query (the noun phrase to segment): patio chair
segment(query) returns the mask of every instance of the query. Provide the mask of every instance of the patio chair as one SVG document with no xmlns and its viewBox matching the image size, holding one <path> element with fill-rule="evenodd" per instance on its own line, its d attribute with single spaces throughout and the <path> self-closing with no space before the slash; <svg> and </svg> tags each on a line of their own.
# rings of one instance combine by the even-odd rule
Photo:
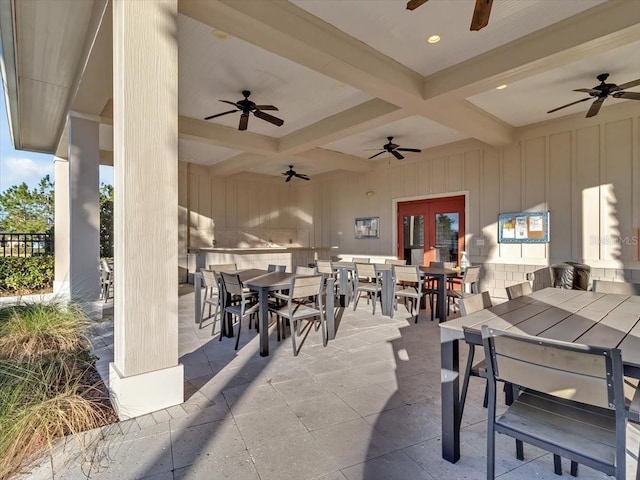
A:
<svg viewBox="0 0 640 480">
<path fill-rule="evenodd" d="M 286 271 L 286 265 L 279 265 L 269 264 L 267 270 L 267 272 L 278 272 L 282 273 Z"/>
<path fill-rule="evenodd" d="M 295 272 L 296 275 L 314 275 L 317 273 L 315 268 L 311 267 L 299 266 L 297 266 Z"/>
<path fill-rule="evenodd" d="M 506 287 L 506 290 L 509 301 L 510 300 L 521 297 L 522 296 L 531 294 L 533 291 L 529 282 L 523 282 L 518 284 L 517 284 Z"/>
<path fill-rule="evenodd" d="M 521 444 L 525 442 L 554 454 L 554 466 L 557 474 L 561 456 L 572 461 L 572 474 L 577 473 L 577 464 L 583 464 L 621 480 L 625 478 L 626 430 L 627 423 L 623 384 L 623 367 L 620 350 L 576 344 L 514 334 L 489 328 L 484 324 L 482 333 L 487 369 L 489 396 L 487 443 L 487 480 L 495 479 L 495 432 L 513 437 Z M 521 393 L 501 416 L 496 417 L 496 380 L 520 385 Z"/>
<path fill-rule="evenodd" d="M 209 270 L 212 270 L 217 272 L 221 272 L 223 271 L 228 272 L 232 272 L 238 270 L 237 268 L 237 264 L 235 263 L 230 263 L 226 264 L 210 264 L 209 266 Z"/>
<path fill-rule="evenodd" d="M 100 263 L 100 274 L 101 292 L 100 296 L 104 301 L 106 303 L 110 297 L 110 292 L 113 286 L 114 278 L 114 273 L 113 264 L 104 259 Z"/>
<path fill-rule="evenodd" d="M 275 292 L 271 295 L 285 302 L 283 306 L 270 307 L 269 311 L 277 315 L 277 322 L 288 320 L 291 328 L 291 337 L 294 357 L 298 355 L 298 350 L 296 344 L 296 336 L 300 335 L 300 324 L 303 319 L 309 322 L 319 322 L 322 332 L 323 345 L 326 346 L 328 341 L 322 297 L 322 288 L 324 281 L 321 274 L 313 274 L 315 275 L 305 276 L 297 275 L 292 278 L 288 293 L 286 294 Z M 311 298 L 313 303 L 308 303 Z"/>
<path fill-rule="evenodd" d="M 634 283 L 629 283 L 617 282 L 601 280 L 593 280 L 593 285 L 592 289 L 594 292 L 605 293 L 629 295 L 640 295 L 640 284 Z"/>
<path fill-rule="evenodd" d="M 259 306 L 258 299 L 255 293 L 244 288 L 238 274 L 234 274 L 225 272 L 220 272 L 223 287 L 225 292 L 236 298 L 236 301 L 225 305 L 224 311 L 238 317 L 238 331 L 236 337 L 235 349 L 238 349 L 239 342 L 241 331 L 241 324 L 244 316 L 258 312 Z"/>
<path fill-rule="evenodd" d="M 406 259 L 387 259 L 389 258 L 385 259 L 385 264 L 390 265 L 406 265 Z"/>
<path fill-rule="evenodd" d="M 468 266 L 465 271 L 461 281 L 461 290 L 456 290 L 453 288 L 447 288 L 446 297 L 447 295 L 447 314 L 449 314 L 451 309 L 451 303 L 454 307 L 454 310 L 460 299 L 464 298 L 465 296 L 478 293 L 478 289 L 481 266 Z"/>
<path fill-rule="evenodd" d="M 421 277 L 419 267 L 415 265 L 392 265 L 392 276 L 395 288 L 394 297 L 394 304 L 391 313 L 392 318 L 395 310 L 397 310 L 397 299 L 402 298 L 409 301 L 411 306 L 410 312 L 415 316 L 415 323 L 417 323 L 419 315 L 421 301 L 423 297 L 429 296 L 430 307 L 431 311 L 431 319 L 433 322 L 434 316 L 434 296 L 438 293 L 434 289 L 429 287 Z"/>
<path fill-rule="evenodd" d="M 372 314 L 375 314 L 376 305 L 378 297 L 381 295 L 382 289 L 381 278 L 377 271 L 377 265 L 369 263 L 355 263 L 354 286 L 354 311 L 356 310 L 359 299 L 362 293 L 366 295 L 368 299 L 372 299 L 373 309 Z"/>
<path fill-rule="evenodd" d="M 533 274 L 532 290 L 535 291 L 550 287 L 553 287 L 553 276 L 552 271 L 550 267 L 544 267 L 544 268 L 534 271 Z"/>
<path fill-rule="evenodd" d="M 207 319 L 211 317 L 211 309 L 214 305 L 212 336 L 215 329 L 215 324 L 222 302 L 222 291 L 219 284 L 219 280 L 217 279 L 214 270 L 201 270 L 202 280 L 205 290 L 202 306 L 201 317 L 199 324 L 199 329 L 201 329 L 204 318 L 205 307 L 208 306 L 209 310 Z M 214 298 L 215 291 L 217 294 Z"/>
</svg>

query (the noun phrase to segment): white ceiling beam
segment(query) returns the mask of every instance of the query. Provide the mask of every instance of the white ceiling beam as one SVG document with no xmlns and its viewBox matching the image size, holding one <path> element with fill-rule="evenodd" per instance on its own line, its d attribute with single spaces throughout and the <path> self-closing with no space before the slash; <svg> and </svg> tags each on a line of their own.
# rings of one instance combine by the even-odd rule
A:
<svg viewBox="0 0 640 480">
<path fill-rule="evenodd" d="M 298 154 L 295 158 L 299 159 L 308 165 L 316 166 L 331 169 L 336 169 L 357 172 L 367 172 L 373 170 L 374 163 L 368 160 L 352 155 L 320 148 L 315 148 Z"/>
<path fill-rule="evenodd" d="M 373 99 L 350 109 L 322 120 L 309 126 L 296 131 L 280 139 L 279 144 L 279 151 L 286 153 L 297 153 L 347 137 L 406 117 L 411 115 L 411 113 L 383 100 Z"/>
<path fill-rule="evenodd" d="M 179 139 L 184 139 L 208 143 L 235 149 L 241 149 L 248 152 L 262 154 L 278 152 L 277 143 L 277 139 L 270 137 L 246 131 L 240 131 L 234 128 L 214 124 L 184 116 L 178 116 Z"/>
<path fill-rule="evenodd" d="M 439 96 L 446 95 L 464 98 L 486 91 L 501 84 L 510 83 L 625 45 L 638 40 L 640 36 L 640 8 L 637 1 L 617 0 L 602 4 L 490 51 L 446 69 L 425 78 L 423 95 L 426 100 Z"/>
<path fill-rule="evenodd" d="M 267 156 L 255 153 L 243 153 L 235 156 L 222 162 L 219 162 L 209 167 L 210 174 L 216 176 L 228 176 L 240 173 L 244 171 L 250 170 L 255 167 L 268 161 L 268 157 Z"/>
</svg>

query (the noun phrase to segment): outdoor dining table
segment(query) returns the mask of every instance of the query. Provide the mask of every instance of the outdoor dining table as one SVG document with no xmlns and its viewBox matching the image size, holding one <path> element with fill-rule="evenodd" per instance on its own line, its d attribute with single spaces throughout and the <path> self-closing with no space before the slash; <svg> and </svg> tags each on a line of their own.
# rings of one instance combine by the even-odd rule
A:
<svg viewBox="0 0 640 480">
<path fill-rule="evenodd" d="M 441 362 L 442 457 L 454 464 L 460 457 L 459 348 L 459 341 L 464 339 L 463 326 L 479 331 L 473 342 L 481 345 L 480 329 L 482 325 L 515 333 L 524 334 L 575 343 L 611 348 L 617 348 L 621 350 L 625 376 L 640 380 L 640 296 L 598 293 L 589 291 L 546 288 L 533 293 L 463 317 L 440 324 Z"/>
</svg>

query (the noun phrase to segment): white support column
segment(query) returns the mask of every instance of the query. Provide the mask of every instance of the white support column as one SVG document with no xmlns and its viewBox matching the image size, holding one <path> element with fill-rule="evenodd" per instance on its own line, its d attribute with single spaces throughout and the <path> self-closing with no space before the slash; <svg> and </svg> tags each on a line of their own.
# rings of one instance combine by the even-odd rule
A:
<svg viewBox="0 0 640 480">
<path fill-rule="evenodd" d="M 177 27 L 177 0 L 151 0 L 145 1 L 113 0 L 114 175 L 114 252 L 115 258 L 114 361 L 110 366 L 109 380 L 112 397 L 120 418 L 130 418 L 183 402 L 184 377 L 182 365 L 178 364 L 178 158 L 177 91 L 178 71 L 176 31 Z"/>
<path fill-rule="evenodd" d="M 54 269 L 54 278 L 53 293 L 59 298 L 68 299 L 70 290 L 69 286 L 70 282 L 70 219 L 69 176 L 69 162 L 62 158 L 54 157 L 55 210 L 54 260 L 55 264 Z"/>
<path fill-rule="evenodd" d="M 84 306 L 90 314 L 94 311 L 93 302 L 98 300 L 100 291 L 99 278 L 99 236 L 100 220 L 99 197 L 99 122 L 79 117 L 69 114 L 69 161 L 70 239 L 69 284 L 71 300 Z"/>
</svg>

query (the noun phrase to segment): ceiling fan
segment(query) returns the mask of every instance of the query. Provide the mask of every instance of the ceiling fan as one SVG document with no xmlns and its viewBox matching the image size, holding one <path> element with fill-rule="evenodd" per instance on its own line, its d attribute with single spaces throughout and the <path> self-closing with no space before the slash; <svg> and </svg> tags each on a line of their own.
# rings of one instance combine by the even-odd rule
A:
<svg viewBox="0 0 640 480">
<path fill-rule="evenodd" d="M 596 77 L 601 83 L 590 89 L 586 88 L 577 89 L 572 91 L 587 93 L 591 96 L 548 111 L 547 113 L 552 113 L 564 108 L 595 98 L 586 115 L 587 118 L 597 115 L 605 99 L 610 95 L 616 98 L 622 98 L 636 100 L 640 100 L 640 93 L 634 92 L 625 92 L 622 90 L 640 85 L 640 79 L 618 85 L 611 83 L 605 83 L 609 75 L 608 73 L 602 73 Z"/>
<path fill-rule="evenodd" d="M 488 25 L 490 13 L 491 11 L 493 0 L 476 0 L 470 28 L 471 31 L 477 31 Z M 408 0 L 406 8 L 409 10 L 414 10 L 428 1 L 429 0 Z"/>
<path fill-rule="evenodd" d="M 234 102 L 226 100 L 219 100 L 219 101 L 233 105 L 237 108 L 236 109 L 205 117 L 204 120 L 208 120 L 232 113 L 240 111 L 242 112 L 239 123 L 238 129 L 242 131 L 247 129 L 249 114 L 252 113 L 257 117 L 262 119 L 277 126 L 282 126 L 284 121 L 278 118 L 263 112 L 266 110 L 276 111 L 279 109 L 272 105 L 257 105 L 252 101 L 248 99 L 251 93 L 249 90 L 243 90 L 242 93 L 244 99 Z"/>
<path fill-rule="evenodd" d="M 285 182 L 289 182 L 294 176 L 303 180 L 310 180 L 310 178 L 305 174 L 297 173 L 297 172 L 293 170 L 293 165 L 289 165 L 289 170 L 286 172 L 284 172 L 281 174 L 287 176 Z"/>
<path fill-rule="evenodd" d="M 368 158 L 371 159 L 376 157 L 386 152 L 390 153 L 395 156 L 399 160 L 406 158 L 398 152 L 421 152 L 421 149 L 409 148 L 403 148 L 399 147 L 399 145 L 392 143 L 393 137 L 387 137 L 389 142 L 383 146 L 380 152 Z"/>
</svg>

